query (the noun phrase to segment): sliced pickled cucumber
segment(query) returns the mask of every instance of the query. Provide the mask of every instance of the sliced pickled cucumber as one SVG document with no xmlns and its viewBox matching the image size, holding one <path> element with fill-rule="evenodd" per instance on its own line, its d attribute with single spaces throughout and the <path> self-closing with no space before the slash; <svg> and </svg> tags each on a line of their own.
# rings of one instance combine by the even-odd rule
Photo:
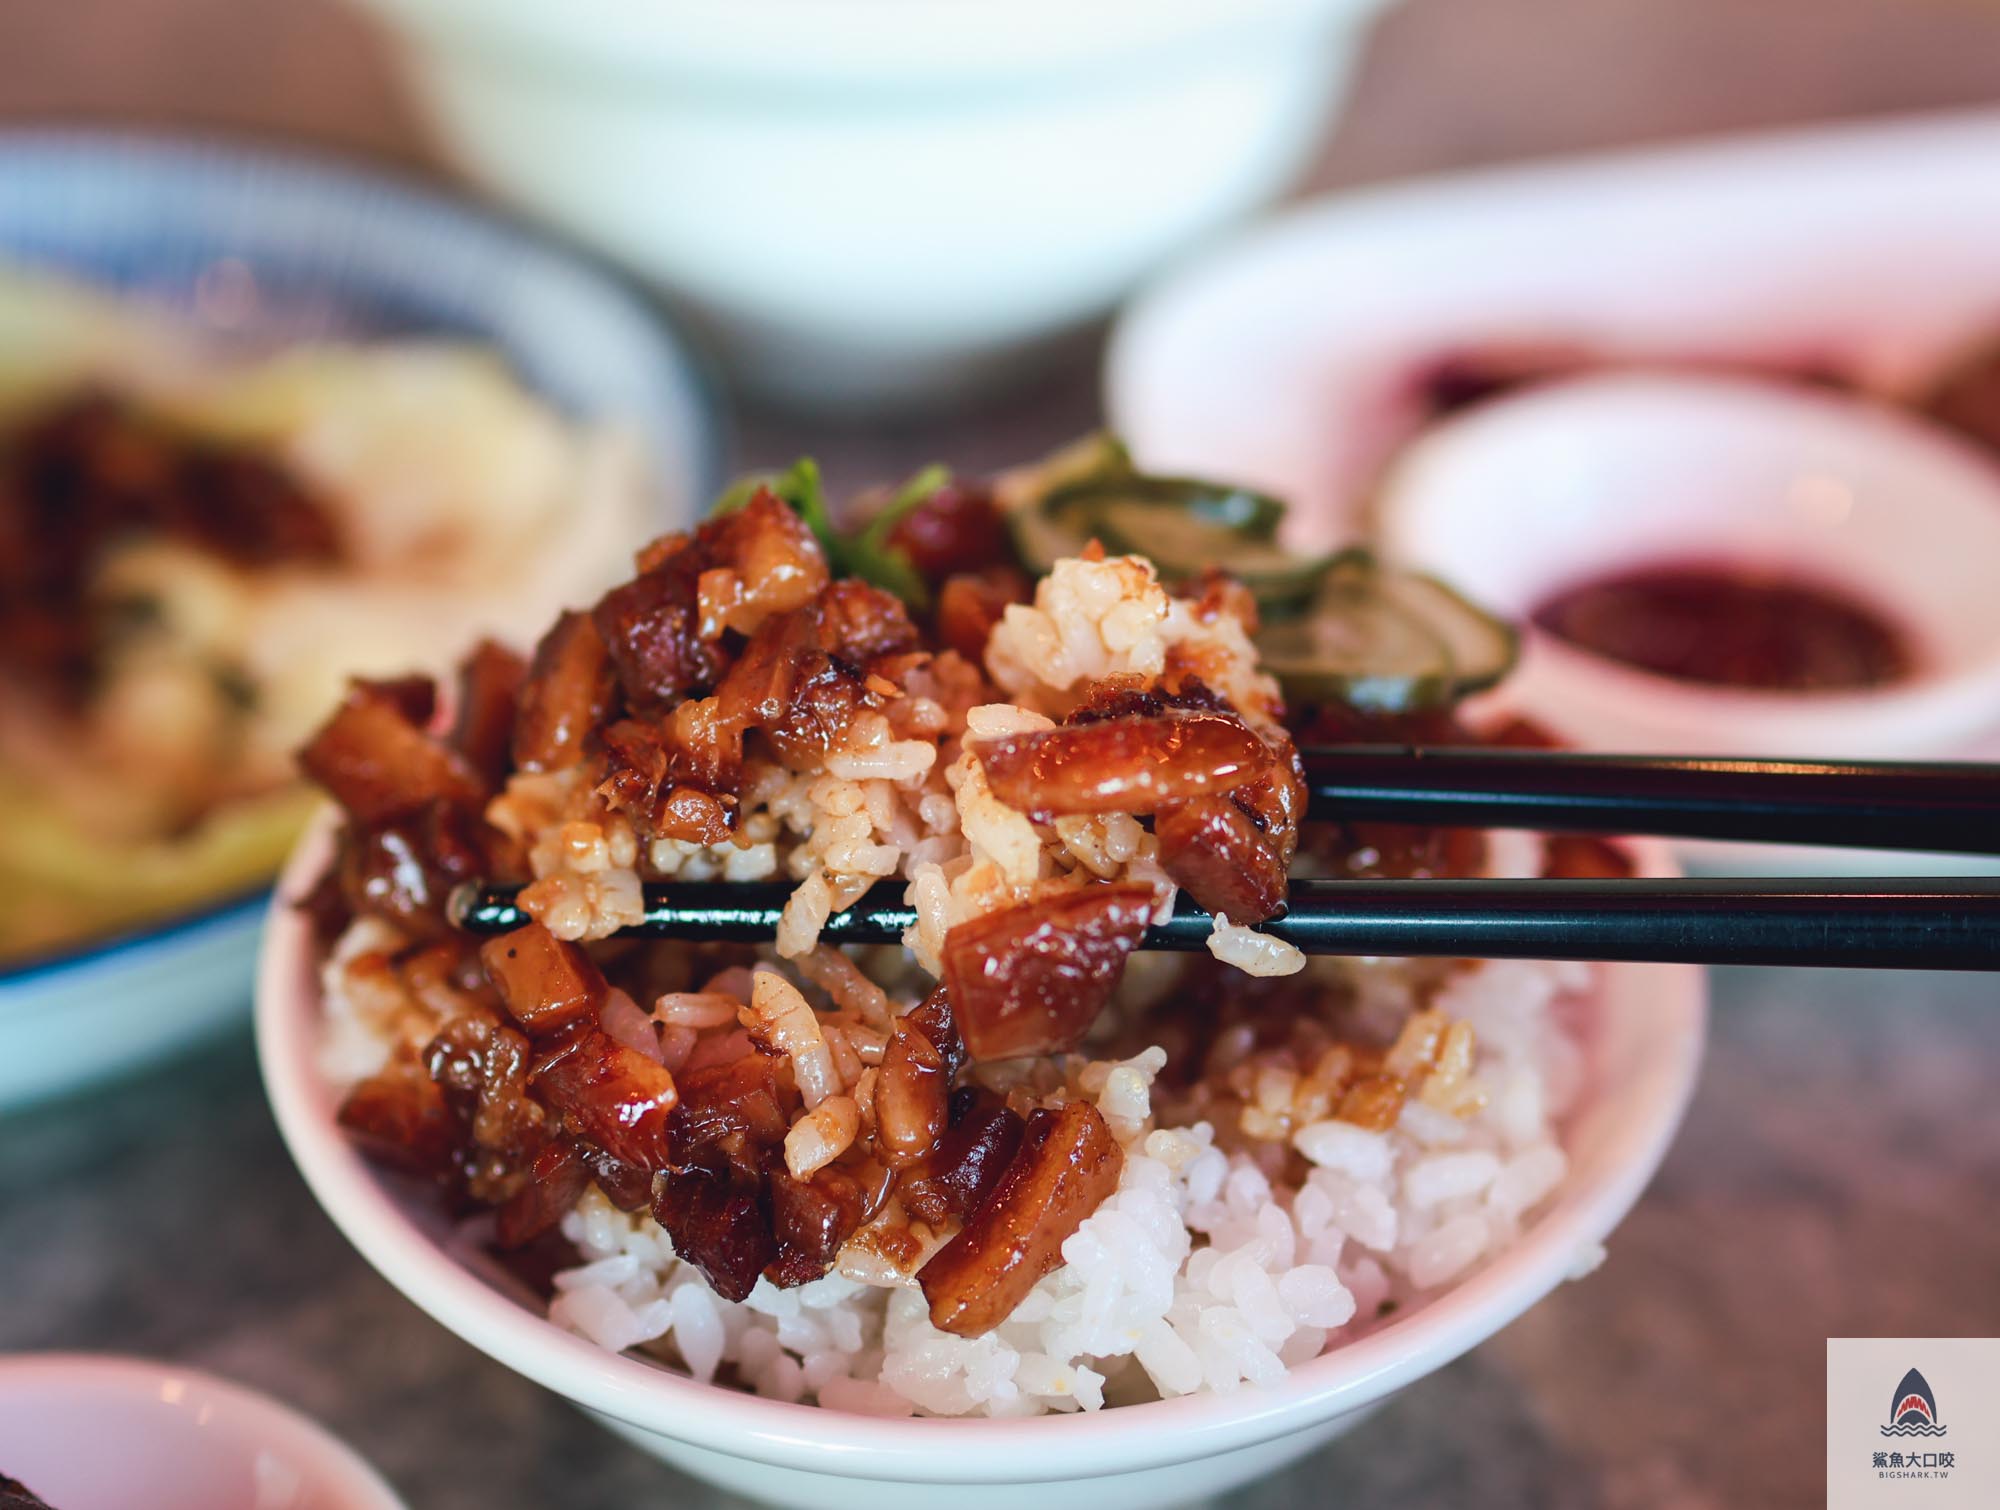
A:
<svg viewBox="0 0 2000 1510">
<path fill-rule="evenodd" d="M 1518 659 L 1519 635 L 1514 626 L 1480 608 L 1440 579 L 1419 573 L 1384 569 L 1380 575 L 1380 592 L 1409 615 L 1422 620 L 1444 639 L 1452 662 L 1452 698 L 1462 698 L 1494 686 L 1509 673 Z"/>
<path fill-rule="evenodd" d="M 1263 668 L 1276 677 L 1290 699 L 1305 702 L 1338 702 L 1369 711 L 1397 713 L 1449 701 L 1453 667 L 1445 636 L 1375 592 L 1373 582 L 1351 581 L 1321 592 L 1303 615 L 1267 626 L 1256 639 Z"/>
<path fill-rule="evenodd" d="M 1513 663 L 1517 643 L 1513 630 L 1434 579 L 1381 567 L 1367 552 L 1350 551 L 1329 565 L 1309 608 L 1298 617 L 1268 625 L 1256 638 L 1261 659 L 1292 699 L 1303 702 L 1338 701 L 1370 712 L 1401 713 L 1450 704 L 1501 679 Z"/>
<path fill-rule="evenodd" d="M 1171 580 L 1185 580 L 1212 566 L 1229 573 L 1252 592 L 1266 621 L 1257 643 L 1264 662 L 1296 700 L 1342 702 L 1372 711 L 1399 712 L 1447 704 L 1498 682 L 1513 665 L 1518 647 L 1514 630 L 1435 579 L 1384 567 L 1367 550 L 1355 549 L 1325 557 L 1290 553 L 1276 541 L 1285 506 L 1266 494 L 1207 481 L 1141 474 L 1115 439 L 1096 435 L 1029 469 L 1010 474 L 997 490 L 1024 564 L 1040 575 L 1096 538 L 1110 552 L 1146 556 Z"/>
<path fill-rule="evenodd" d="M 1228 572 L 1250 590 L 1263 608 L 1293 612 L 1310 597 L 1327 559 L 1299 556 L 1278 546 L 1275 536 L 1285 510 L 1281 501 L 1253 490 L 1196 479 L 1147 475 L 1136 470 L 1120 444 L 1101 437 L 1066 451 L 1031 472 L 1015 474 L 1012 488 L 1003 490 L 1018 551 L 1029 568 L 1043 574 L 1059 559 L 1076 554 L 1095 538 L 1111 553 L 1143 555 L 1171 580 L 1185 580 L 1212 566 Z"/>
</svg>

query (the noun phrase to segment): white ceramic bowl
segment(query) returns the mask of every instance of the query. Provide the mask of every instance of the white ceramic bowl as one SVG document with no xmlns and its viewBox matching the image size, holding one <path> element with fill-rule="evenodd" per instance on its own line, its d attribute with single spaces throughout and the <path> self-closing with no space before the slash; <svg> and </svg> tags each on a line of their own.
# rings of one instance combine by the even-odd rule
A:
<svg viewBox="0 0 2000 1510">
<path fill-rule="evenodd" d="M 1105 398 L 1108 415 L 1147 466 L 1256 483 L 1293 502 L 1302 532 L 1321 542 L 1351 537 L 1380 466 L 1427 418 L 1419 380 L 1442 359 L 1525 342 L 1572 344 L 1635 363 L 1843 371 L 1877 392 L 1918 390 L 1962 348 L 2000 324 L 2000 196 L 1988 191 L 2000 145 L 2000 112 L 1823 127 L 1419 181 L 1329 197 L 1267 221 L 1180 266 L 1139 296 L 1120 318 L 1106 363 Z"/>
<path fill-rule="evenodd" d="M 722 5 L 678 0 L 365 0 L 402 41 L 409 75 L 446 145 L 486 185 L 626 262 L 701 313 L 746 381 L 812 407 L 864 408 L 944 398 L 1037 343 L 1100 315 L 1169 254 L 1270 201 L 1303 167 L 1343 86 L 1363 25 L 1384 0 L 747 0 Z"/>
<path fill-rule="evenodd" d="M 685 522 L 716 481 L 708 397 L 686 353 L 646 307 L 598 268 L 491 216 L 394 181 L 302 156 L 96 132 L 0 132 L 0 259 L 48 270 L 144 301 L 218 341 L 258 349 L 293 341 L 441 334 L 484 341 L 503 355 L 529 385 L 571 415 L 632 422 L 648 444 L 661 527 Z M 79 1087 L 191 1043 L 246 1013 L 263 897 L 219 902 L 136 931 L 0 970 L 0 1110 Z M 220 312 L 201 292 L 222 263 L 249 275 L 260 302 Z"/>
<path fill-rule="evenodd" d="M 1579 745 L 1594 749 L 1848 758 L 1919 756 L 1951 750 L 2000 721 L 2000 604 L 1991 564 L 2000 560 L 2000 468 L 1955 438 L 1877 405 L 1772 382 L 1613 374 L 1554 384 L 1495 401 L 1435 428 L 1405 452 L 1382 480 L 1376 509 L 1386 553 L 1443 577 L 1495 612 L 1521 622 L 1551 594 L 1597 576 L 1652 563 L 1739 561 L 1826 585 L 1874 608 L 1909 635 L 1918 673 L 1886 687 L 1850 692 L 1781 693 L 1696 685 L 1624 666 L 1527 626 L 1521 666 L 1505 687 L 1508 701 Z"/>
<path fill-rule="evenodd" d="M 173 1365 L 104 1356 L 49 1354 L 0 1358 L 0 1472 L 18 1479 L 58 1510 L 404 1510 L 404 1504 L 366 1463 L 316 1424 L 263 1396 L 195 1371 Z"/>
<path fill-rule="evenodd" d="M 284 1139 L 321 1205 L 366 1258 L 421 1309 L 490 1356 L 590 1411 L 644 1450 L 742 1494 L 783 1504 L 866 1510 L 930 1507 L 1120 1510 L 1198 1499 L 1272 1470 L 1358 1422 L 1367 1409 L 1490 1336 L 1563 1281 L 1633 1204 L 1663 1156 L 1693 1087 L 1706 1019 L 1705 975 L 1691 966 L 1606 966 L 1588 1096 L 1569 1130 L 1572 1174 L 1519 1242 L 1465 1282 L 1372 1335 L 1295 1369 L 1280 1386 L 1031 1420 L 883 1420 L 761 1399 L 608 1353 L 546 1321 L 531 1299 L 463 1261 L 431 1191 L 399 1184 L 365 1161 L 335 1126 L 335 1098 L 316 1071 L 317 985 L 305 920 L 279 904 L 268 923 L 258 994 L 258 1046 L 266 1088 Z M 280 889 L 294 895 L 319 871 L 329 851 L 329 823 L 300 845 Z M 1673 873 L 1665 850 L 1649 845 L 1640 855 L 1647 870 Z"/>
</svg>

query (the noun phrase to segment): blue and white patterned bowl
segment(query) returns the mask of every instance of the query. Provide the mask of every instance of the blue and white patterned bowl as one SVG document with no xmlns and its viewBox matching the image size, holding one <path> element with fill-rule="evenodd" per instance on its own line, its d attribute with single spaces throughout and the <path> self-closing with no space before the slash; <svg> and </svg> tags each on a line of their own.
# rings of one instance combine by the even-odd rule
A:
<svg viewBox="0 0 2000 1510">
<path fill-rule="evenodd" d="M 485 213 L 391 179 L 295 154 L 116 133 L 36 130 L 0 133 L 0 260 L 65 275 L 168 311 L 219 341 L 253 351 L 300 341 L 436 334 L 472 340 L 496 350 L 537 393 L 577 419 L 622 419 L 646 439 L 662 529 L 686 520 L 716 482 L 716 428 L 707 389 L 687 351 L 650 308 L 586 258 Z M 265 894 L 227 899 L 143 929 L 0 971 L 0 1110 L 71 1089 L 158 1058 L 246 1015 Z M 248 285 L 256 298 L 218 297 Z"/>
</svg>

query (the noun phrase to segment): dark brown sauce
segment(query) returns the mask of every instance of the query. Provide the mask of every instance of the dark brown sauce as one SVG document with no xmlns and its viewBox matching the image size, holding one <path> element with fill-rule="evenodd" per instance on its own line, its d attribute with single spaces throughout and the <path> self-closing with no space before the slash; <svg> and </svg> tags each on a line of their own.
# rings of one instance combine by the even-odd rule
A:
<svg viewBox="0 0 2000 1510">
<path fill-rule="evenodd" d="M 1850 691 L 1882 686 L 1909 677 L 1916 665 L 1906 634 L 1876 611 L 1840 592 L 1806 581 L 1731 563 L 1670 563 L 1614 573 L 1566 588 L 1539 604 L 1530 616 L 1537 626 L 1583 649 L 1657 674 L 1688 681 L 1764 691 Z"/>
</svg>

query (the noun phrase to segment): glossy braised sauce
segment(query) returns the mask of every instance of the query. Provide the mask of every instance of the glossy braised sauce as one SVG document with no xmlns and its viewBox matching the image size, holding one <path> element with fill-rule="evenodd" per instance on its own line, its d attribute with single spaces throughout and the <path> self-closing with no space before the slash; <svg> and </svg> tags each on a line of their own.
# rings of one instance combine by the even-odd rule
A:
<svg viewBox="0 0 2000 1510">
<path fill-rule="evenodd" d="M 1693 562 L 1650 566 L 1587 580 L 1547 598 L 1531 613 L 1533 624 L 1581 648 L 1654 673 L 1683 680 L 1760 691 L 1852 691 L 1884 686 L 1912 675 L 1916 661 L 1905 632 L 1871 608 L 1841 593 L 1808 581 L 1729 564 Z"/>
</svg>

